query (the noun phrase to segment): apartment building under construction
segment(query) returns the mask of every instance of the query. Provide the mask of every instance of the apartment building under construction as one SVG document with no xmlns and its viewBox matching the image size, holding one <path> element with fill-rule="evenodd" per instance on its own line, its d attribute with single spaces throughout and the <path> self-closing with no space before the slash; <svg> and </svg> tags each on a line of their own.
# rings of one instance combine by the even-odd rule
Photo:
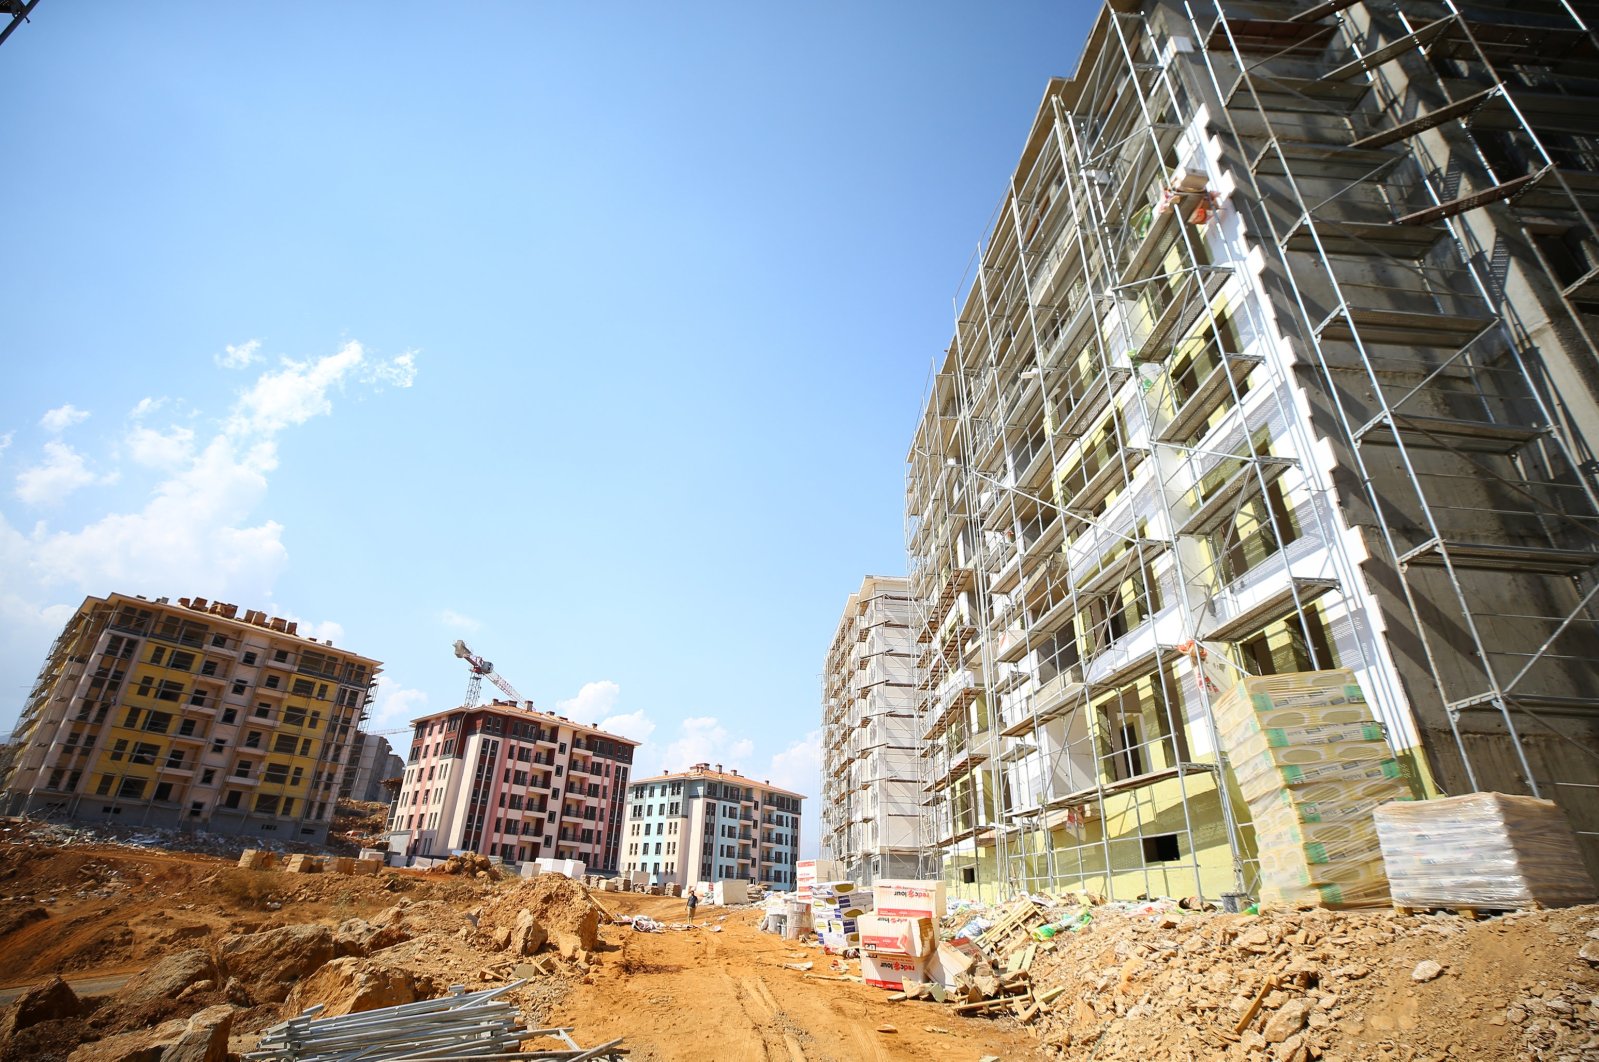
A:
<svg viewBox="0 0 1599 1062">
<path fill-rule="evenodd" d="M 1599 41 L 1571 3 L 1398 0 L 1252 3 L 1113 0 L 1098 16 L 1074 77 L 1051 81 L 966 289 L 907 459 L 907 525 L 918 658 L 924 865 L 967 893 L 1079 887 L 1117 896 L 1215 894 L 1252 885 L 1251 825 L 1232 787 L 1209 704 L 1239 674 L 1351 667 L 1418 793 L 1496 790 L 1558 800 L 1599 871 L 1597 612 L 1599 548 L 1594 447 L 1599 438 Z"/>
<path fill-rule="evenodd" d="M 113 594 L 87 598 L 54 641 L 12 736 L 13 756 L 0 783 L 5 813 L 115 822 L 316 843 L 325 840 L 342 776 L 355 769 L 353 752 L 380 662 L 298 634 L 295 622 L 201 598 L 159 599 Z"/>
<path fill-rule="evenodd" d="M 869 575 L 848 599 L 826 657 L 823 679 L 824 734 L 821 827 L 821 856 L 841 861 L 849 877 L 859 882 L 915 876 L 919 866 L 920 778 L 913 663 L 915 646 L 910 625 L 912 607 L 906 578 Z"/>
</svg>

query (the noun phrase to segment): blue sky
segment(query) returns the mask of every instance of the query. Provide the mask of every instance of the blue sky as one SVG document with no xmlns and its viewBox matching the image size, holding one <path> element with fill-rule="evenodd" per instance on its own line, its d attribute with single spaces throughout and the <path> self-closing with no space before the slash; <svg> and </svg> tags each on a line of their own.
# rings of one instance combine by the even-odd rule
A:
<svg viewBox="0 0 1599 1062">
<path fill-rule="evenodd" d="M 459 704 L 468 675 L 449 647 L 461 636 L 539 704 L 646 739 L 639 766 L 653 772 L 711 759 L 812 795 L 818 791 L 819 670 L 844 601 L 865 573 L 903 572 L 903 462 L 930 365 L 952 332 L 952 297 L 999 200 L 1048 77 L 1072 71 L 1096 6 L 1087 3 L 734 5 L 313 3 L 112 5 L 45 1 L 0 50 L 0 145 L 13 195 L 1 243 L 0 366 L 0 731 L 13 723 L 53 633 L 86 593 L 204 596 L 283 614 L 387 665 L 373 727 Z"/>
</svg>

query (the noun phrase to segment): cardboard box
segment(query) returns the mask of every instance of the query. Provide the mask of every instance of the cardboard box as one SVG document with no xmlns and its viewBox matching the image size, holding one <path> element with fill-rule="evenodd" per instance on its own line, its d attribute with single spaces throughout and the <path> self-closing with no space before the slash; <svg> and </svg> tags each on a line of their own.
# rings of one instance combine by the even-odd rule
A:
<svg viewBox="0 0 1599 1062">
<path fill-rule="evenodd" d="M 830 929 L 820 929 L 817 933 L 820 942 L 825 949 L 831 952 L 839 953 L 860 947 L 859 933 L 848 933 Z"/>
<path fill-rule="evenodd" d="M 946 897 L 946 883 L 941 880 L 885 880 L 875 882 L 872 889 L 874 910 L 877 915 L 905 917 L 927 917 L 936 921 L 945 915 Z"/>
<path fill-rule="evenodd" d="M 800 899 L 807 900 L 811 898 L 812 888 L 817 881 L 833 881 L 843 878 L 843 869 L 841 864 L 834 860 L 801 860 L 796 863 L 796 891 Z"/>
<path fill-rule="evenodd" d="M 938 982 L 951 989 L 957 988 L 957 979 L 971 968 L 975 960 L 973 956 L 964 953 L 958 948 L 948 943 L 938 943 L 928 963 L 928 978 Z"/>
<path fill-rule="evenodd" d="M 811 885 L 813 897 L 834 896 L 842 896 L 846 894 L 862 891 L 855 882 L 848 880 L 833 880 L 835 881 L 816 882 Z"/>
<path fill-rule="evenodd" d="M 905 981 L 919 982 L 927 980 L 927 963 L 923 959 L 900 956 L 874 955 L 864 952 L 861 959 L 863 981 L 868 985 L 894 991 L 903 991 Z"/>
<path fill-rule="evenodd" d="M 933 953 L 936 937 L 931 918 L 876 915 L 868 914 L 858 919 L 861 947 L 878 955 L 897 955 L 915 958 L 925 958 Z"/>
<path fill-rule="evenodd" d="M 748 882 L 741 880 L 718 880 L 711 887 L 711 903 L 717 905 L 724 905 L 747 902 L 748 897 Z"/>
</svg>

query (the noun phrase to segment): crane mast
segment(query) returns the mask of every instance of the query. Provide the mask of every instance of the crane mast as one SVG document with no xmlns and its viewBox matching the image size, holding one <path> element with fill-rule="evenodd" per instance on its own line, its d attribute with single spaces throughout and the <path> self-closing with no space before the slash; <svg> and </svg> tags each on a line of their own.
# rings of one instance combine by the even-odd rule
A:
<svg viewBox="0 0 1599 1062">
<path fill-rule="evenodd" d="M 495 670 L 492 663 L 473 653 L 461 639 L 454 642 L 454 655 L 468 662 L 470 674 L 464 706 L 473 707 L 477 705 L 481 692 L 482 679 L 486 677 L 510 699 L 519 704 L 526 702 L 530 708 L 532 704 L 518 692 L 513 685 Z"/>
</svg>

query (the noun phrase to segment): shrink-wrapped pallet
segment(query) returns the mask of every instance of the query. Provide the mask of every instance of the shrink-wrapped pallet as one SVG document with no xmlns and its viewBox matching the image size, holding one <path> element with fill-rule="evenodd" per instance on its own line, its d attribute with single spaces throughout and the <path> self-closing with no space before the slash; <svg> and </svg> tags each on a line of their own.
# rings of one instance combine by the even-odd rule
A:
<svg viewBox="0 0 1599 1062">
<path fill-rule="evenodd" d="M 1379 807 L 1375 821 L 1394 902 L 1407 907 L 1481 908 L 1499 910 L 1565 906 L 1595 902 L 1599 894 L 1579 855 L 1575 836 L 1560 808 L 1551 801 L 1502 793 L 1480 793 Z"/>
</svg>

